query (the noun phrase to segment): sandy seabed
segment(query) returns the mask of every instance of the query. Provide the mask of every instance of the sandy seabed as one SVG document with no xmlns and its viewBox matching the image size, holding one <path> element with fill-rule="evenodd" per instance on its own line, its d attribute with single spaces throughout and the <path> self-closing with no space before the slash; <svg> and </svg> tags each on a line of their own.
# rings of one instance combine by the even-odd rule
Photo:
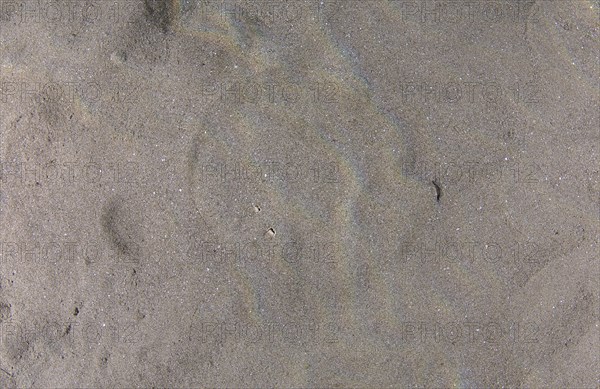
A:
<svg viewBox="0 0 600 389">
<path fill-rule="evenodd" d="M 594 0 L 518 1 L 367 0 L 361 1 L 113 0 L 69 1 L 0 0 L 0 387 L 76 388 L 167 387 L 323 387 L 600 388 L 599 184 L 600 96 L 600 3 Z"/>
</svg>

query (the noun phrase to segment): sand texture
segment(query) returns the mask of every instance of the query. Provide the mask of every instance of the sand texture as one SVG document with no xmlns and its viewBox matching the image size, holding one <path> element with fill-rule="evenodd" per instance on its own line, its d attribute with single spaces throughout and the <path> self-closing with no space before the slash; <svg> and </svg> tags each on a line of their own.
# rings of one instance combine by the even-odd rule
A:
<svg viewBox="0 0 600 389">
<path fill-rule="evenodd" d="M 0 0 L 0 387 L 70 388 L 341 387 L 366 388 L 600 388 L 600 160 L 600 3 L 596 0 L 451 1 L 335 0 L 244 1 L 232 0 L 113 0 L 69 1 Z"/>
</svg>

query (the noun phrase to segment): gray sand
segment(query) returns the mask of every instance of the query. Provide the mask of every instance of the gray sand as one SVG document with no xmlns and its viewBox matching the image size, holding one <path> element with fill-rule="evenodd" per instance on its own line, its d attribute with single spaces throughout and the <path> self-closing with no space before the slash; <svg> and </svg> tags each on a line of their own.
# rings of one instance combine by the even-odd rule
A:
<svg viewBox="0 0 600 389">
<path fill-rule="evenodd" d="M 0 387 L 541 387 L 600 388 L 599 183 L 600 3 L 588 0 L 526 1 L 246 1 L 226 0 L 66 1 L 0 0 Z"/>
</svg>

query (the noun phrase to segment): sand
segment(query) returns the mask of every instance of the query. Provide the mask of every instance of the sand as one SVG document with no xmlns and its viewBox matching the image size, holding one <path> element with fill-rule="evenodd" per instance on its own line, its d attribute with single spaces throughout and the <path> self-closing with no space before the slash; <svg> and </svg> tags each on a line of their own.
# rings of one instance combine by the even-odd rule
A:
<svg viewBox="0 0 600 389">
<path fill-rule="evenodd" d="M 588 0 L 532 1 L 240 1 L 234 0 L 124 1 L 0 0 L 0 387 L 183 387 L 478 387 L 600 388 L 599 181 L 600 3 Z"/>
</svg>

